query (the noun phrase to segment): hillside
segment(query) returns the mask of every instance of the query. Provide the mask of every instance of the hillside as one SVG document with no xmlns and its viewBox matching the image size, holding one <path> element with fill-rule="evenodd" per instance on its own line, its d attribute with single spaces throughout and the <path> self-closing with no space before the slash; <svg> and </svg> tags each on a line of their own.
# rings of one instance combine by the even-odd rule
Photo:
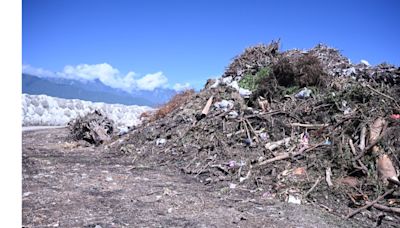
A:
<svg viewBox="0 0 400 228">
<path fill-rule="evenodd" d="M 27 94 L 36 95 L 45 95 L 68 99 L 77 99 L 95 102 L 102 102 L 110 104 L 138 105 L 142 105 L 154 107 L 164 103 L 176 93 L 174 90 L 157 88 L 153 91 L 136 90 L 131 93 L 126 92 L 119 89 L 115 89 L 105 85 L 98 80 L 90 81 L 82 81 L 59 78 L 47 78 L 26 74 L 22 74 L 22 92 Z"/>
</svg>

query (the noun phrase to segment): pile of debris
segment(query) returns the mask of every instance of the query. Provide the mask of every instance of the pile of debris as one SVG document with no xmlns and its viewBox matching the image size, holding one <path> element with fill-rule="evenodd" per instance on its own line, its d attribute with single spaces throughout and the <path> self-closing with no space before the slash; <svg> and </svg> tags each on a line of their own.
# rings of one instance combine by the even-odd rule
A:
<svg viewBox="0 0 400 228">
<path fill-rule="evenodd" d="M 108 118 L 105 114 L 98 110 L 95 111 L 84 116 L 70 121 L 67 125 L 70 131 L 70 137 L 74 140 L 78 140 L 76 141 L 82 140 L 87 142 L 91 144 L 98 145 L 102 144 L 102 143 L 110 141 L 114 133 L 114 121 Z"/>
<path fill-rule="evenodd" d="M 400 152 L 400 107 L 399 103 L 400 89 L 398 82 L 400 69 L 390 65 L 368 66 L 364 64 L 353 65 L 335 49 L 320 45 L 308 51 L 293 50 L 279 53 L 279 42 L 273 42 L 269 45 L 263 45 L 248 49 L 234 60 L 222 77 L 216 81 L 209 81 L 203 90 L 196 94 L 188 93 L 184 103 L 161 118 L 146 121 L 127 136 L 117 148 L 120 152 L 134 157 L 134 161 L 175 166 L 185 173 L 196 176 L 203 183 L 221 191 L 221 194 L 252 194 L 256 200 L 275 198 L 292 203 L 312 204 L 348 218 L 354 216 L 360 219 L 364 216 L 394 226 L 400 221 L 400 183 L 398 179 Z M 251 87 L 241 88 L 251 82 Z"/>
</svg>

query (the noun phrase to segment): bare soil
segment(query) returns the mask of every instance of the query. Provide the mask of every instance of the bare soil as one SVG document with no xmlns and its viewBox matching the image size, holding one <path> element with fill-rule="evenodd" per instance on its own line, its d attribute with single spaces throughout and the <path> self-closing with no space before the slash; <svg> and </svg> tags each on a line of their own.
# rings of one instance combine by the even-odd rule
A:
<svg viewBox="0 0 400 228">
<path fill-rule="evenodd" d="M 22 217 L 23 227 L 187 227 L 355 227 L 369 226 L 370 224 L 357 224 L 355 220 L 345 220 L 321 209 L 305 205 L 296 205 L 260 198 L 254 198 L 239 188 L 229 190 L 229 194 L 203 184 L 193 177 L 186 175 L 174 168 L 155 163 L 132 161 L 132 157 L 123 156 L 106 145 L 95 147 L 68 140 L 66 128 L 46 129 L 22 132 L 23 142 L 23 176 Z"/>
</svg>

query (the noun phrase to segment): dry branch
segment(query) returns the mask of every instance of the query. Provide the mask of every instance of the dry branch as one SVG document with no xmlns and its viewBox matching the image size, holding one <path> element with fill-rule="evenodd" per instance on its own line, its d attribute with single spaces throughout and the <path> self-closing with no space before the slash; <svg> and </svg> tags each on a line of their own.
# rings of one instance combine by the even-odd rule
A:
<svg viewBox="0 0 400 228">
<path fill-rule="evenodd" d="M 332 167 L 327 167 L 326 170 L 326 176 L 325 178 L 327 183 L 329 187 L 333 186 L 333 184 L 331 180 L 332 173 L 331 168 Z"/>
<path fill-rule="evenodd" d="M 391 189 L 389 190 L 382 195 L 378 197 L 378 198 L 373 201 L 368 203 L 364 206 L 355 210 L 349 214 L 345 217 L 347 219 L 352 217 L 363 210 L 367 209 L 372 206 L 380 200 L 387 196 L 388 195 L 394 192 L 394 189 Z"/>
<path fill-rule="evenodd" d="M 400 214 L 400 208 L 392 207 L 385 206 L 377 203 L 376 203 L 372 205 L 374 208 L 387 212 L 395 213 Z"/>
<path fill-rule="evenodd" d="M 299 151 L 298 151 L 294 153 L 289 153 L 285 152 L 273 158 L 260 162 L 256 167 L 262 166 L 273 162 L 285 159 L 299 155 L 303 153 L 309 152 L 310 151 L 322 145 L 325 145 L 322 143 L 320 143 L 308 148 L 306 147 L 301 148 Z"/>
<path fill-rule="evenodd" d="M 315 188 L 320 182 L 322 178 L 320 177 L 322 176 L 319 176 L 311 188 L 305 193 L 304 197 L 307 197 Z"/>
<path fill-rule="evenodd" d="M 353 159 L 356 160 L 357 160 L 364 156 L 365 152 L 369 151 L 372 148 L 379 142 L 380 142 L 381 139 L 387 135 L 390 128 L 388 129 L 387 130 L 388 123 L 385 123 L 382 130 L 380 134 L 376 139 L 376 140 L 372 142 Z"/>
<path fill-rule="evenodd" d="M 271 151 L 272 151 L 281 146 L 285 144 L 289 143 L 289 142 L 291 138 L 290 137 L 286 137 L 288 138 L 285 138 L 281 140 L 273 142 L 267 143 L 265 146 L 265 148 Z"/>
<path fill-rule="evenodd" d="M 291 126 L 294 127 L 303 127 L 311 129 L 318 129 L 329 126 L 329 124 L 311 124 L 295 123 L 291 123 Z"/>
<path fill-rule="evenodd" d="M 255 135 L 255 139 L 258 144 L 260 142 L 258 138 L 259 138 L 258 134 L 256 133 L 254 129 L 250 123 L 246 118 L 245 120 L 246 122 L 250 128 L 250 129 L 253 133 Z"/>
<path fill-rule="evenodd" d="M 369 85 L 367 85 L 367 88 L 371 89 L 372 91 L 391 100 L 394 101 L 394 102 L 396 105 L 397 106 L 400 108 L 400 106 L 397 102 L 397 100 L 390 96 L 380 92 L 373 88 Z"/>
<path fill-rule="evenodd" d="M 365 148 L 366 131 L 368 129 L 364 126 L 361 128 L 360 139 L 359 147 L 362 152 Z"/>
<path fill-rule="evenodd" d="M 349 143 L 351 150 L 353 154 L 353 155 L 357 156 L 357 153 L 354 145 L 352 139 L 349 139 Z M 357 161 L 359 164 L 362 170 L 366 173 L 368 173 L 368 168 L 364 165 L 360 159 L 357 159 Z"/>
</svg>

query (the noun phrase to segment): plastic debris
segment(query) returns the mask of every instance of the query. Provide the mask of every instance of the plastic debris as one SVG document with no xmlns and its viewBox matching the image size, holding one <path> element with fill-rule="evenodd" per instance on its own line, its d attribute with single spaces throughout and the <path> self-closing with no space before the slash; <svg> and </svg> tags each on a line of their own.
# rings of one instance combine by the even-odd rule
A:
<svg viewBox="0 0 400 228">
<path fill-rule="evenodd" d="M 156 140 L 156 145 L 159 146 L 165 144 L 167 140 L 163 138 L 160 138 Z"/>
<path fill-rule="evenodd" d="M 367 66 L 370 66 L 370 63 L 366 60 L 362 60 L 360 61 L 362 65 L 363 64 Z"/>
<path fill-rule="evenodd" d="M 127 132 L 128 134 L 129 128 L 130 127 L 124 126 L 122 127 L 117 128 L 119 129 L 119 134 L 117 135 L 121 136 L 126 134 Z"/>
<path fill-rule="evenodd" d="M 237 91 L 239 91 L 239 87 L 240 88 L 237 81 L 234 81 L 230 83 L 229 86 L 233 88 Z"/>
<path fill-rule="evenodd" d="M 228 118 L 232 119 L 236 119 L 239 115 L 236 111 L 232 111 L 228 113 Z"/>
<path fill-rule="evenodd" d="M 227 85 L 231 83 L 233 79 L 230 75 L 229 77 L 222 78 L 221 80 L 222 84 L 221 82 L 222 85 Z"/>
<path fill-rule="evenodd" d="M 288 197 L 288 203 L 296 204 L 300 205 L 301 203 L 301 198 L 300 196 L 290 195 Z"/>
<path fill-rule="evenodd" d="M 397 120 L 400 119 L 400 114 L 392 114 L 390 117 L 393 119 Z"/>
<path fill-rule="evenodd" d="M 247 98 L 249 98 L 252 93 L 250 90 L 242 88 L 239 88 L 239 93 L 242 97 Z"/>
<path fill-rule="evenodd" d="M 356 74 L 356 70 L 355 67 L 351 67 L 343 70 L 343 74 L 348 77 L 351 76 L 355 75 Z"/>
<path fill-rule="evenodd" d="M 228 162 L 228 166 L 231 168 L 233 168 L 237 165 L 236 161 L 232 160 Z"/>
<path fill-rule="evenodd" d="M 312 91 L 306 87 L 304 88 L 294 96 L 297 98 L 302 99 L 309 98 L 311 95 Z"/>
<path fill-rule="evenodd" d="M 326 141 L 325 139 L 324 145 L 332 145 L 332 142 L 328 139 L 330 138 L 326 138 Z"/>
<path fill-rule="evenodd" d="M 268 139 L 268 134 L 264 132 L 262 133 L 260 133 L 259 136 L 260 137 L 262 141 L 267 141 Z"/>
<path fill-rule="evenodd" d="M 300 144 L 301 145 L 304 147 L 308 147 L 309 143 L 309 136 L 308 132 L 303 132 L 305 133 L 302 133 L 300 137 L 301 137 Z"/>
<path fill-rule="evenodd" d="M 247 138 L 242 141 L 246 144 L 244 145 L 251 146 L 252 144 L 252 140 L 248 138 Z"/>
<path fill-rule="evenodd" d="M 231 100 L 227 101 L 229 100 L 224 100 L 214 103 L 214 107 L 218 108 L 216 109 L 219 110 L 227 111 L 234 107 L 234 102 Z"/>
</svg>

